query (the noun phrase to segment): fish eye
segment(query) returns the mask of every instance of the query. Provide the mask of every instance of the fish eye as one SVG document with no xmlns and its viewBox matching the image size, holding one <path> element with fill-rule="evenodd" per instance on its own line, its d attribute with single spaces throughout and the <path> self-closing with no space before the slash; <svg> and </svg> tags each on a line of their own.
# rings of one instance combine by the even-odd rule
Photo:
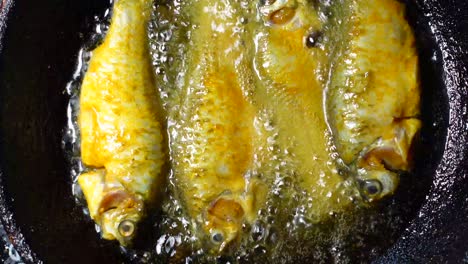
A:
<svg viewBox="0 0 468 264">
<path fill-rule="evenodd" d="M 130 220 L 125 220 L 121 222 L 118 227 L 118 231 L 122 237 L 129 237 L 133 235 L 135 231 L 136 227 L 134 222 Z"/>
<path fill-rule="evenodd" d="M 264 6 L 271 5 L 275 3 L 277 1 L 275 0 L 261 0 L 260 4 Z"/>
<path fill-rule="evenodd" d="M 214 231 L 211 236 L 211 239 L 213 243 L 217 244 L 221 244 L 224 240 L 224 235 L 219 231 Z"/>
<path fill-rule="evenodd" d="M 307 48 L 313 48 L 318 46 L 320 42 L 322 37 L 322 32 L 320 31 L 313 31 L 306 36 L 305 40 L 305 44 Z"/>
<path fill-rule="evenodd" d="M 372 198 L 373 197 L 381 193 L 382 191 L 382 185 L 380 181 L 376 180 L 366 180 L 362 182 L 361 187 L 365 195 Z"/>
</svg>

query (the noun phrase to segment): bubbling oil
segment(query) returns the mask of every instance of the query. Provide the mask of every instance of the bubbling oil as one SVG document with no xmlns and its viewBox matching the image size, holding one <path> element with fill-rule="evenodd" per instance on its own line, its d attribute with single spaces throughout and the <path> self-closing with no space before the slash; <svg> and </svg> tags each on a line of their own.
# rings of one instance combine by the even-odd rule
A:
<svg viewBox="0 0 468 264">
<path fill-rule="evenodd" d="M 161 211 L 161 215 L 148 231 L 153 233 L 155 238 L 148 247 L 150 250 L 121 249 L 128 256 L 129 262 L 146 263 L 292 263 L 296 262 L 327 263 L 344 263 L 367 262 L 384 252 L 397 238 L 405 223 L 404 210 L 396 200 L 389 199 L 375 206 L 362 206 L 352 202 L 353 210 L 343 213 L 331 212 L 326 221 L 321 221 L 320 217 L 313 214 L 314 202 L 309 193 L 303 186 L 297 172 L 292 164 L 295 159 L 294 152 L 287 147 L 281 147 L 278 139 L 281 133 L 268 111 L 259 111 L 254 123 L 257 130 L 268 135 L 268 139 L 263 148 L 268 150 L 268 157 L 255 157 L 256 166 L 249 174 L 263 178 L 270 183 L 268 198 L 254 222 L 243 224 L 239 246 L 219 255 L 209 254 L 203 246 L 203 242 L 196 231 L 198 225 L 188 216 L 176 184 L 174 172 L 170 170 Z M 148 27 L 148 34 L 151 56 L 158 85 L 158 89 L 167 117 L 167 135 L 177 134 L 178 129 L 176 119 L 183 100 L 180 89 L 187 80 L 185 75 L 188 63 L 186 54 L 193 29 L 197 27 L 187 22 L 190 18 L 183 12 L 184 0 L 162 0 L 155 2 L 152 21 Z M 76 182 L 78 175 L 87 170 L 80 158 L 80 134 L 76 119 L 79 112 L 79 100 L 80 86 L 93 50 L 102 41 L 108 28 L 112 11 L 107 9 L 102 17 L 96 17 L 94 33 L 90 41 L 79 52 L 77 69 L 66 90 L 70 97 L 67 109 L 68 122 L 63 144 L 71 165 L 70 174 L 73 180 L 73 191 L 78 205 L 82 207 L 85 214 L 89 214 L 79 186 Z M 351 200 L 357 195 L 351 191 L 352 183 L 344 179 L 343 183 Z M 320 16 L 326 20 L 328 1 L 324 1 Z M 261 170 L 265 160 L 271 161 L 271 168 L 267 171 Z M 333 167 L 335 158 L 330 150 L 330 166 Z M 242 1 L 241 5 L 247 9 L 250 5 L 248 1 Z M 238 20 L 244 25 L 249 22 L 246 18 Z"/>
</svg>

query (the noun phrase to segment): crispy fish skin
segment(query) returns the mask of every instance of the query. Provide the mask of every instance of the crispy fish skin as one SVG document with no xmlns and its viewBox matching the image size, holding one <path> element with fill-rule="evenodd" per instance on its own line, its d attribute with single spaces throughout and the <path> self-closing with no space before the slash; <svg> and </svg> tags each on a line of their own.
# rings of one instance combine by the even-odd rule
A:
<svg viewBox="0 0 468 264">
<path fill-rule="evenodd" d="M 403 4 L 393 0 L 366 1 L 362 0 L 346 0 L 335 3 L 333 9 L 335 23 L 331 30 L 330 40 L 343 42 L 336 44 L 337 49 L 331 52 L 334 59 L 329 87 L 326 96 L 326 103 L 328 118 L 337 150 L 345 164 L 350 167 L 350 173 L 355 175 L 360 180 L 363 194 L 371 200 L 381 198 L 386 195 L 392 194 L 398 185 L 399 177 L 395 171 L 407 171 L 411 168 L 410 149 L 415 136 L 422 125 L 418 118 L 420 109 L 420 89 L 418 79 L 418 61 L 414 37 L 411 29 L 404 17 L 405 13 Z"/>
<path fill-rule="evenodd" d="M 151 0 L 118 0 L 114 5 L 112 20 L 109 30 L 102 44 L 92 52 L 90 63 L 82 84 L 80 98 L 79 125 L 81 136 L 81 155 L 83 163 L 90 169 L 78 177 L 78 182 L 86 198 L 91 218 L 100 226 L 103 238 L 110 240 L 116 239 L 125 246 L 130 244 L 135 234 L 136 226 L 145 214 L 146 209 L 150 204 L 154 204 L 165 177 L 161 171 L 165 158 L 161 125 L 161 110 L 149 54 L 146 31 L 147 23 L 150 18 Z"/>
<path fill-rule="evenodd" d="M 279 0 L 259 7 L 259 12 L 262 19 L 255 27 L 254 32 L 256 47 L 254 64 L 260 81 L 255 90 L 257 102 L 271 113 L 275 125 L 278 129 L 278 144 L 294 157 L 286 162 L 295 173 L 302 188 L 306 190 L 312 203 L 309 214 L 316 221 L 324 220 L 330 213 L 345 210 L 351 203 L 350 197 L 344 194 L 343 189 L 344 179 L 336 172 L 329 148 L 328 130 L 323 105 L 323 95 L 326 76 L 323 76 L 328 60 L 325 51 L 317 47 L 308 46 L 306 39 L 311 35 L 321 31 L 323 26 L 314 7 L 309 1 L 293 0 Z"/>
<path fill-rule="evenodd" d="M 185 76 L 185 84 L 181 87 L 183 96 L 178 116 L 174 120 L 175 125 L 171 137 L 175 180 L 182 199 L 189 215 L 195 222 L 201 232 L 204 242 L 208 241 L 210 250 L 219 252 L 234 244 L 240 237 L 243 222 L 255 219 L 257 205 L 261 203 L 261 194 L 264 190 L 259 182 L 246 176 L 253 164 L 255 132 L 254 127 L 255 110 L 245 97 L 243 85 L 244 81 L 241 72 L 246 72 L 241 63 L 243 59 L 241 35 L 238 16 L 241 8 L 237 1 L 228 1 L 199 0 L 189 3 L 187 12 L 192 14 L 194 27 L 188 52 L 188 64 Z"/>
</svg>

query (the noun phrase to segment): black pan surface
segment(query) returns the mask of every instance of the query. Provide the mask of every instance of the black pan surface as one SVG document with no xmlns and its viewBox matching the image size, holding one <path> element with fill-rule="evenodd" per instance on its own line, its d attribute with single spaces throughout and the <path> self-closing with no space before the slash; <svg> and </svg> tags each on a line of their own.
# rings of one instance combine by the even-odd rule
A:
<svg viewBox="0 0 468 264">
<path fill-rule="evenodd" d="M 66 107 L 69 98 L 64 89 L 74 73 L 78 51 L 89 38 L 96 16 L 101 16 L 110 5 L 109 0 L 23 0 L 19 1 L 3 0 L 0 5 L 0 37 L 2 34 L 0 60 L 0 237 L 0 249 L 6 245 L 0 259 L 5 263 L 25 262 L 30 263 L 120 263 L 128 261 L 113 243 L 101 240 L 95 232 L 93 224 L 76 204 L 72 195 L 68 164 L 62 146 L 62 139 L 66 123 Z M 378 263 L 468 263 L 468 22 L 468 2 L 461 0 L 418 0 L 408 2 L 408 18 L 415 29 L 420 50 L 422 84 L 424 89 L 423 102 L 423 119 L 425 123 L 422 134 L 421 150 L 418 156 L 416 174 L 412 179 L 403 180 L 402 184 L 418 187 L 406 188 L 410 193 L 396 194 L 395 201 L 403 201 L 410 196 L 413 201 L 400 235 L 395 244 L 373 260 Z"/>
</svg>

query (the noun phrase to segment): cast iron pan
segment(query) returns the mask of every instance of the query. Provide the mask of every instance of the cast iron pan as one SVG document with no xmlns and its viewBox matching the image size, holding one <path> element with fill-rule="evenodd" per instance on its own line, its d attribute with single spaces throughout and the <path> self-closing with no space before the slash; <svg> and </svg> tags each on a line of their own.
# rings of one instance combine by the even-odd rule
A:
<svg viewBox="0 0 468 264">
<path fill-rule="evenodd" d="M 109 5 L 109 0 L 24 0 L 18 1 L 4 0 L 0 4 L 0 37 L 2 34 L 0 61 L 0 248 L 5 245 L 0 259 L 5 263 L 25 262 L 30 263 L 121 263 L 127 260 L 114 243 L 101 240 L 95 232 L 93 224 L 76 204 L 72 195 L 68 163 L 61 144 L 66 122 L 66 109 L 68 97 L 64 90 L 73 73 L 79 48 L 90 38 L 95 16 L 101 16 Z M 403 223 L 393 245 L 374 255 L 372 260 L 379 263 L 468 263 L 468 2 L 461 0 L 408 0 L 408 18 L 415 30 L 418 42 L 423 90 L 423 128 L 415 175 L 402 181 L 402 189 L 409 190 L 396 195 L 392 200 L 408 205 Z"/>
</svg>

